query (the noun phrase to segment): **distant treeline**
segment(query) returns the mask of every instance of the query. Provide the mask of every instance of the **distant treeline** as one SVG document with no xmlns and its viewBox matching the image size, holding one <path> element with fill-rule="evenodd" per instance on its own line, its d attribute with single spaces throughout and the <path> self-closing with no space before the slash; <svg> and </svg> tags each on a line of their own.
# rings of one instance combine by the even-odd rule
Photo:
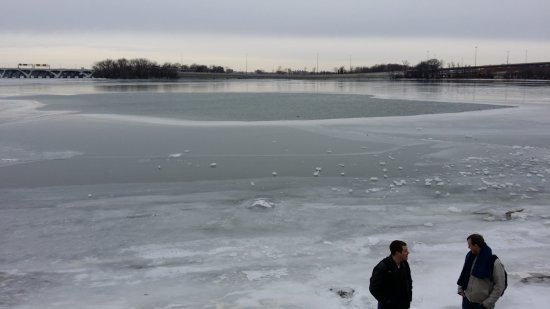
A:
<svg viewBox="0 0 550 309">
<path fill-rule="evenodd" d="M 406 64 L 377 64 L 370 67 L 355 67 L 348 71 L 343 67 L 339 67 L 338 73 L 342 74 L 345 73 L 371 73 L 392 72 L 403 71 L 407 69 L 408 68 L 408 64 L 404 63 Z"/>
<path fill-rule="evenodd" d="M 213 65 L 210 66 L 197 64 L 193 64 L 191 65 L 180 65 L 179 70 L 182 72 L 187 72 L 208 73 L 232 73 L 235 72 L 231 69 L 227 68 L 227 69 L 221 66 Z"/>
<path fill-rule="evenodd" d="M 413 67 L 407 68 L 403 71 L 405 72 L 404 77 L 413 78 L 418 78 L 427 79 L 434 78 L 434 74 L 443 67 L 443 61 L 436 59 L 430 59 L 425 61 L 422 61 Z"/>
<path fill-rule="evenodd" d="M 94 77 L 116 79 L 152 79 L 161 78 L 173 79 L 178 78 L 178 72 L 220 73 L 233 72 L 233 70 L 225 69 L 220 66 L 209 66 L 196 64 L 188 65 L 183 65 L 176 63 L 167 63 L 160 65 L 155 62 L 143 58 L 129 59 L 122 58 L 117 60 L 108 59 L 97 62 L 93 67 Z"/>
<path fill-rule="evenodd" d="M 314 68 L 311 72 L 306 69 L 300 70 L 295 70 L 288 68 L 284 69 L 280 67 L 272 73 L 274 74 L 283 75 L 312 75 L 319 74 L 323 75 L 342 74 L 347 74 L 372 73 L 391 72 L 404 71 L 408 66 L 406 62 L 403 64 L 380 64 L 374 65 L 370 67 L 354 67 L 350 69 L 343 66 L 334 68 L 334 71 L 327 71 L 325 70 L 317 72 Z M 257 70 L 253 73 L 260 74 L 271 74 L 262 70 Z"/>
<path fill-rule="evenodd" d="M 132 59 L 128 60 L 122 57 L 122 59 L 114 60 L 108 59 L 98 62 L 93 66 L 94 76 L 100 78 L 123 79 L 142 79 L 165 78 L 178 78 L 178 65 L 167 63 L 161 65 L 143 58 Z"/>
<path fill-rule="evenodd" d="M 401 64 L 377 64 L 370 67 L 355 67 L 348 70 L 343 66 L 335 69 L 336 73 L 340 74 L 355 73 L 353 74 L 362 73 L 383 73 L 381 72 L 400 74 L 404 75 L 405 72 L 411 73 L 409 77 L 418 78 L 425 78 L 429 72 L 440 69 L 443 65 L 443 61 L 436 59 L 428 59 L 430 60 L 422 61 L 414 66 L 409 65 L 408 61 L 405 61 Z"/>
<path fill-rule="evenodd" d="M 97 62 L 93 65 L 94 77 L 100 78 L 123 79 L 133 79 L 178 78 L 178 72 L 213 73 L 235 73 L 233 69 L 215 65 L 193 64 L 189 65 L 174 63 L 167 63 L 160 65 L 155 62 L 144 58 L 128 59 L 123 58 L 115 60 L 108 59 Z M 403 71 L 407 68 L 407 64 L 379 64 L 369 67 L 357 67 L 347 71 L 345 67 L 335 68 L 333 72 L 327 71 L 317 72 L 311 72 L 304 70 L 300 70 L 284 69 L 280 68 L 272 73 L 277 74 L 299 75 L 310 74 L 335 74 L 358 73 L 367 73 L 388 72 Z M 257 70 L 253 73 L 260 74 L 270 74 L 261 70 Z"/>
<path fill-rule="evenodd" d="M 281 75 L 318 75 L 376 73 L 390 73 L 392 78 L 436 79 L 449 78 L 502 78 L 506 79 L 521 78 L 550 79 L 550 67 L 549 63 L 484 66 L 477 67 L 461 66 L 451 62 L 445 68 L 443 60 L 429 59 L 412 66 L 406 60 L 401 64 L 378 64 L 368 67 L 361 67 L 347 68 L 343 66 L 334 68 L 334 71 L 323 71 L 293 70 L 289 68 L 284 69 L 280 67 L 271 73 L 267 73 L 262 70 L 256 70 L 251 76 L 255 74 L 268 75 L 272 74 Z M 209 73 L 234 73 L 234 70 L 215 65 L 208 66 L 199 64 L 185 65 L 174 63 L 167 63 L 160 65 L 155 62 L 142 58 L 128 60 L 123 58 L 116 60 L 107 59 L 96 63 L 93 68 L 93 77 L 120 79 L 173 79 L 178 78 L 180 72 Z"/>
</svg>

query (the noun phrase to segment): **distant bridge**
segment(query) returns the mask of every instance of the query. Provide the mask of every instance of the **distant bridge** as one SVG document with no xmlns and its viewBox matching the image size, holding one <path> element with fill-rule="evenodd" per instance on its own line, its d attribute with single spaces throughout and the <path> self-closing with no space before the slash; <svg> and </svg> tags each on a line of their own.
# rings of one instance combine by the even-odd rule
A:
<svg viewBox="0 0 550 309">
<path fill-rule="evenodd" d="M 60 68 L 56 69 L 52 69 L 48 67 L 34 67 L 24 68 L 18 67 L 16 68 L 0 68 L 0 78 L 55 78 L 59 79 L 62 78 L 66 79 L 77 78 L 93 78 L 93 71 L 88 69 L 66 69 Z"/>
</svg>

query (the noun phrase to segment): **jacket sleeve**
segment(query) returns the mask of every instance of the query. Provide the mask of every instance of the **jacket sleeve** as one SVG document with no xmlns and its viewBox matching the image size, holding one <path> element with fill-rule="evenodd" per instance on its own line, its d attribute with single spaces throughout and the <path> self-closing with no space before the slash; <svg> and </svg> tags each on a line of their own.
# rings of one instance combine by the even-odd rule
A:
<svg viewBox="0 0 550 309">
<path fill-rule="evenodd" d="M 502 294 L 504 290 L 505 286 L 505 274 L 504 267 L 500 259 L 496 259 L 494 263 L 493 272 L 493 277 L 494 285 L 492 290 L 489 296 L 483 301 L 483 305 L 488 308 L 494 308 L 495 304 Z"/>
<path fill-rule="evenodd" d="M 408 262 L 405 263 L 407 263 L 408 275 L 410 285 L 410 289 L 409 293 L 410 293 L 409 297 L 410 299 L 408 300 L 412 302 L 412 297 L 413 283 L 410 267 L 408 264 Z"/>
<path fill-rule="evenodd" d="M 386 294 L 384 290 L 384 285 L 387 269 L 386 265 L 381 261 L 377 266 L 374 267 L 371 278 L 370 279 L 370 283 L 369 290 L 374 297 L 375 297 L 377 301 L 381 303 L 385 303 L 386 299 Z"/>
</svg>

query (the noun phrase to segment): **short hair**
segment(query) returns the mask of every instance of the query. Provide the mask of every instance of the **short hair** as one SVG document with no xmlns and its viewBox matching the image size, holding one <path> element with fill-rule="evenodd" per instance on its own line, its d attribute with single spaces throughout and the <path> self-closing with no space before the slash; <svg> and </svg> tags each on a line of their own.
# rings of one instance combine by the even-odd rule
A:
<svg viewBox="0 0 550 309">
<path fill-rule="evenodd" d="M 399 240 L 393 240 L 389 246 L 392 257 L 397 252 L 402 252 L 403 248 L 404 247 L 408 245 L 403 241 Z"/>
<path fill-rule="evenodd" d="M 469 236 L 466 239 L 471 241 L 471 244 L 476 245 L 480 247 L 482 247 L 486 245 L 485 241 L 482 235 L 478 234 L 473 234 Z"/>
</svg>

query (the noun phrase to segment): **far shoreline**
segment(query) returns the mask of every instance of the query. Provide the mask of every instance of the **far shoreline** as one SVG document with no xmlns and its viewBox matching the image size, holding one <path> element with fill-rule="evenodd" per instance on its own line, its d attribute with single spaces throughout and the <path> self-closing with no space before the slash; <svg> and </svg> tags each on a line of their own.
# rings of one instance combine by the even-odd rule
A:
<svg viewBox="0 0 550 309">
<path fill-rule="evenodd" d="M 291 74 L 263 73 L 246 73 L 242 72 L 226 73 L 196 72 L 178 72 L 178 79 L 291 79 L 324 80 L 353 79 L 389 80 L 394 79 L 396 74 L 390 72 L 372 73 L 337 74 Z"/>
<path fill-rule="evenodd" d="M 550 80 L 544 79 L 517 79 L 495 78 L 437 78 L 431 79 L 407 78 L 403 77 L 402 72 L 357 73 L 335 74 L 288 74 L 266 73 L 246 73 L 242 72 L 226 73 L 196 72 L 179 72 L 178 77 L 172 80 L 176 81 L 181 80 L 208 80 L 225 79 L 229 80 L 233 79 L 237 80 L 241 79 L 284 80 L 342 80 L 351 81 L 355 80 L 360 81 L 385 81 L 408 82 L 424 82 L 428 83 L 439 82 L 499 82 L 503 83 L 526 82 L 546 83 L 550 84 Z M 145 79 L 151 81 L 159 79 L 157 79 Z M 125 79 L 129 81 L 134 79 Z M 170 80 L 168 79 L 160 79 L 163 80 Z"/>
</svg>

